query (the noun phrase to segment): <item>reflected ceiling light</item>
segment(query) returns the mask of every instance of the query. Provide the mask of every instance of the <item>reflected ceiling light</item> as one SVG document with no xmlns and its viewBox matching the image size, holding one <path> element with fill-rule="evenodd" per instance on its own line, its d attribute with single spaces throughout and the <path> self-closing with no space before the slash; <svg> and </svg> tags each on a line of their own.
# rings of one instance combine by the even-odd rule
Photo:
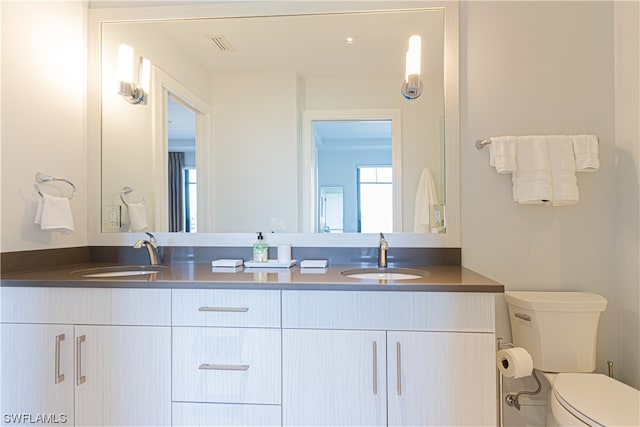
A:
<svg viewBox="0 0 640 427">
<path fill-rule="evenodd" d="M 117 77 L 119 84 L 119 94 L 128 102 L 132 104 L 146 104 L 147 99 L 150 87 L 150 74 L 151 72 L 149 60 L 141 57 L 138 66 L 138 82 L 134 81 L 133 77 L 134 73 L 134 53 L 132 48 L 124 44 L 120 44 L 118 54 Z"/>
<path fill-rule="evenodd" d="M 354 38 L 350 36 L 345 38 L 345 42 L 348 44 L 353 44 L 354 42 Z"/>
<path fill-rule="evenodd" d="M 423 89 L 423 85 L 420 77 L 421 69 L 421 37 L 417 35 L 414 35 L 409 38 L 409 46 L 406 55 L 406 61 L 405 78 L 401 87 L 402 94 L 406 99 L 410 100 L 418 98 L 421 94 Z"/>
</svg>

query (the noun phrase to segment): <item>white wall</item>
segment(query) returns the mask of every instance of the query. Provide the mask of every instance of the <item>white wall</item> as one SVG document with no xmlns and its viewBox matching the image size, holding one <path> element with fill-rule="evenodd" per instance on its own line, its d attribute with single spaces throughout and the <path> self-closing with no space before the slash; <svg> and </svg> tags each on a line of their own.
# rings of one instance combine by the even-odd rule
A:
<svg viewBox="0 0 640 427">
<path fill-rule="evenodd" d="M 610 303 L 600 322 L 597 371 L 606 373 L 606 360 L 614 360 L 618 376 L 635 386 L 639 385 L 637 370 L 640 363 L 638 343 L 638 160 L 638 98 L 627 94 L 624 106 L 632 104 L 635 115 L 616 123 L 614 116 L 614 2 L 469 2 L 461 3 L 461 211 L 463 264 L 504 284 L 507 290 L 579 290 L 596 292 L 605 296 Z M 579 174 L 580 202 L 574 206 L 556 207 L 518 205 L 511 200 L 511 176 L 497 174 L 488 164 L 488 149 L 478 150 L 473 146 L 476 139 L 509 134 L 546 134 L 550 133 L 590 133 L 599 136 L 601 169 L 597 173 Z M 619 92 L 634 88 L 637 97 L 638 71 L 637 17 L 634 25 L 616 29 L 617 35 L 626 40 L 620 52 L 635 59 L 635 68 Z M 539 407 L 533 406 L 519 412 L 507 407 L 509 425 L 544 425 Z M 500 336 L 511 339 L 504 301 L 499 301 L 498 331 Z M 506 380 L 505 389 L 521 387 L 523 382 Z M 625 143 L 616 137 L 616 130 L 626 130 Z M 525 387 L 536 388 L 532 381 L 524 381 Z M 629 344 L 620 345 L 632 335 Z"/>
<path fill-rule="evenodd" d="M 640 230 L 639 222 L 640 214 L 640 47 L 640 2 L 617 2 L 614 7 L 615 69 L 616 87 L 615 122 L 616 202 L 615 206 L 616 272 L 616 287 L 618 303 L 621 310 L 618 327 L 620 339 L 619 377 L 626 382 L 640 388 L 640 362 L 638 354 L 640 347 L 640 334 L 638 330 L 640 323 Z"/>
<path fill-rule="evenodd" d="M 298 141 L 298 77 L 294 71 L 286 72 L 275 72 L 214 75 L 212 79 L 213 135 L 213 183 L 215 191 L 212 216 L 215 232 L 273 231 L 271 219 L 283 218 L 285 227 L 274 231 L 291 232 L 298 232 L 298 184 L 296 164 L 299 156 Z"/>
<path fill-rule="evenodd" d="M 32 249 L 83 246 L 87 244 L 87 166 L 85 114 L 86 72 L 86 5 L 81 2 L 1 2 L 2 14 L 2 169 L 2 203 L 1 248 L 2 252 Z M 78 194 L 71 202 L 76 231 L 70 236 L 40 231 L 34 220 L 38 197 L 33 187 L 34 177 L 37 171 L 67 178 L 77 186 Z M 70 194 L 70 189 L 65 183 L 41 188 L 51 194 Z"/>
</svg>

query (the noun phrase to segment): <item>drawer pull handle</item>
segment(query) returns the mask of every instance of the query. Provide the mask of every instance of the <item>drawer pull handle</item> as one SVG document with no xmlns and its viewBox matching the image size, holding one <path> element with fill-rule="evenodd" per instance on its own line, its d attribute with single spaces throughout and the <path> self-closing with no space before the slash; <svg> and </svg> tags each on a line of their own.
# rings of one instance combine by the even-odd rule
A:
<svg viewBox="0 0 640 427">
<path fill-rule="evenodd" d="M 198 311 L 205 312 L 248 312 L 250 308 L 246 307 L 199 307 Z"/>
<path fill-rule="evenodd" d="M 378 367 L 377 354 L 377 342 L 373 340 L 373 394 L 377 396 L 378 390 L 378 378 L 377 371 Z"/>
<path fill-rule="evenodd" d="M 528 321 L 526 322 L 531 322 L 531 318 L 529 315 L 522 313 L 514 313 L 514 316 L 523 320 Z"/>
<path fill-rule="evenodd" d="M 202 370 L 212 370 L 235 371 L 247 371 L 251 365 L 239 365 L 217 364 L 206 364 L 200 364 L 199 369 Z"/>
<path fill-rule="evenodd" d="M 60 334 L 55 337 L 55 384 L 58 384 L 64 381 L 64 374 L 60 374 L 60 361 L 61 341 L 65 341 L 65 334 Z"/>
<path fill-rule="evenodd" d="M 82 376 L 82 343 L 86 341 L 86 335 L 82 335 L 77 337 L 76 338 L 76 371 L 77 385 L 80 385 L 86 382 L 86 376 Z"/>
<path fill-rule="evenodd" d="M 396 348 L 397 352 L 397 395 L 400 396 L 402 395 L 402 381 L 401 352 L 401 346 L 400 342 L 397 342 Z"/>
</svg>

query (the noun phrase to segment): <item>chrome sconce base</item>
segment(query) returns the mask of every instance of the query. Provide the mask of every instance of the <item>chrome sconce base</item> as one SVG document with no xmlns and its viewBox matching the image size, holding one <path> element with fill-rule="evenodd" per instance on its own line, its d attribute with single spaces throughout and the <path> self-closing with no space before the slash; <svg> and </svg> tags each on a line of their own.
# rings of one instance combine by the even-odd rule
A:
<svg viewBox="0 0 640 427">
<path fill-rule="evenodd" d="M 423 84 L 418 74 L 412 74 L 404 81 L 401 87 L 401 92 L 405 99 L 410 100 L 416 99 L 422 94 L 423 88 Z"/>
<path fill-rule="evenodd" d="M 120 83 L 120 89 L 118 93 L 128 102 L 132 104 L 146 104 L 147 97 L 145 91 L 134 83 L 122 81 Z"/>
</svg>

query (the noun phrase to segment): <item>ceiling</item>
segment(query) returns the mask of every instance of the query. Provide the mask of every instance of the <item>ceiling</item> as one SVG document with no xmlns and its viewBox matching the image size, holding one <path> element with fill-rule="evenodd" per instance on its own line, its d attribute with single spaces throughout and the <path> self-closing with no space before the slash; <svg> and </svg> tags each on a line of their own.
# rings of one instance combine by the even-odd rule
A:
<svg viewBox="0 0 640 427">
<path fill-rule="evenodd" d="M 367 78 L 398 78 L 398 89 L 404 76 L 404 61 L 409 37 L 414 34 L 421 34 L 423 42 L 423 74 L 428 74 L 429 40 L 440 40 L 442 28 L 441 15 L 416 10 L 373 13 L 338 13 L 334 14 L 231 18 L 191 19 L 164 21 L 150 21 L 134 24 L 154 26 L 165 32 L 207 71 L 217 74 L 280 71 L 291 70 L 306 78 L 361 78 L 366 74 Z M 355 122 L 346 125 L 333 122 L 324 124 L 318 131 L 325 140 L 336 139 L 360 138 L 365 131 L 371 139 L 383 139 L 389 137 L 384 125 L 365 126 Z M 169 103 L 169 110 L 172 122 L 169 126 L 170 139 L 195 139 L 192 113 L 177 103 Z M 97 2 L 108 4 L 114 2 Z"/>
</svg>

